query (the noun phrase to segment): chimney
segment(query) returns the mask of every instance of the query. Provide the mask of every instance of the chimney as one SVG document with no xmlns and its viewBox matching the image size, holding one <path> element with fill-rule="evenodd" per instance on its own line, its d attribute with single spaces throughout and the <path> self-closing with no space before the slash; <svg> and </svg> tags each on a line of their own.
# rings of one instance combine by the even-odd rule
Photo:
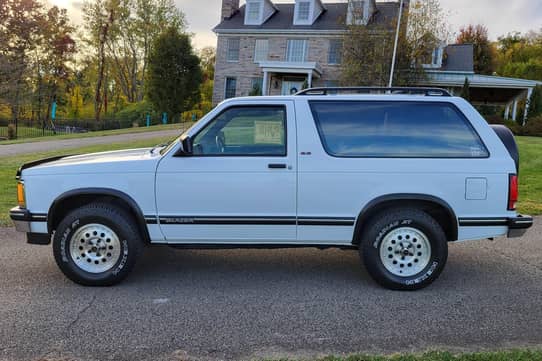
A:
<svg viewBox="0 0 542 361">
<path fill-rule="evenodd" d="M 228 19 L 232 17 L 239 9 L 239 0 L 222 0 L 221 19 Z"/>
</svg>

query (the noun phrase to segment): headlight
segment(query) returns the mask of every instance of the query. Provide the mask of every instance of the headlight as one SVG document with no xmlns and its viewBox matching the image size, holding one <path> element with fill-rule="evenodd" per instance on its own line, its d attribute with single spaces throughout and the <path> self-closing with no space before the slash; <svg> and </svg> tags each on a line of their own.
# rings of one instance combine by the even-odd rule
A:
<svg viewBox="0 0 542 361">
<path fill-rule="evenodd" d="M 19 181 L 17 185 L 17 198 L 18 204 L 20 208 L 26 208 L 25 193 L 24 183 L 23 181 Z"/>
</svg>

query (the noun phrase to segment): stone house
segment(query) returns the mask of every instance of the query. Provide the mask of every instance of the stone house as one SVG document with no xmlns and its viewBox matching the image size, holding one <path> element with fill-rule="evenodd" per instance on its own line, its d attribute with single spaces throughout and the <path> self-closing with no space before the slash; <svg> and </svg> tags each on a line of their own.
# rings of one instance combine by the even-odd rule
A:
<svg viewBox="0 0 542 361">
<path fill-rule="evenodd" d="M 268 0 L 246 0 L 246 4 L 239 6 L 239 0 L 222 0 L 221 21 L 213 30 L 217 35 L 217 51 L 214 82 L 213 103 L 216 104 L 226 98 L 238 96 L 245 96 L 256 93 L 264 95 L 284 95 L 294 93 L 304 87 L 319 86 L 336 86 L 340 77 L 343 48 L 342 41 L 350 24 L 363 26 L 380 25 L 393 26 L 399 10 L 399 2 L 377 2 L 373 0 L 352 0 L 340 3 L 324 3 L 319 0 L 295 0 L 295 3 L 283 3 L 275 4 Z"/>
</svg>

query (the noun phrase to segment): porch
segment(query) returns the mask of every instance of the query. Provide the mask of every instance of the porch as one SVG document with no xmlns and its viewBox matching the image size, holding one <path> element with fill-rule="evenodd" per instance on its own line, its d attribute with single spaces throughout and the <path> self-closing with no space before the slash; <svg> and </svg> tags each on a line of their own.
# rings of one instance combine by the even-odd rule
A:
<svg viewBox="0 0 542 361">
<path fill-rule="evenodd" d="M 302 90 L 304 86 L 311 87 L 313 83 L 313 80 L 321 78 L 322 72 L 320 68 L 316 62 L 290 62 L 268 61 L 258 63 L 263 73 L 262 90 L 262 95 L 290 95 Z"/>
<path fill-rule="evenodd" d="M 538 85 L 542 85 L 540 81 L 484 75 L 476 74 L 472 72 L 456 71 L 426 70 L 427 79 L 419 82 L 419 85 L 434 86 L 448 89 L 454 95 L 458 95 L 461 93 L 466 77 L 469 82 L 470 101 L 474 104 L 481 105 L 501 105 L 505 106 L 505 118 L 517 121 L 519 102 L 528 100 L 531 96 L 534 88 Z M 526 118 L 528 104 L 527 104 L 523 122 Z"/>
</svg>

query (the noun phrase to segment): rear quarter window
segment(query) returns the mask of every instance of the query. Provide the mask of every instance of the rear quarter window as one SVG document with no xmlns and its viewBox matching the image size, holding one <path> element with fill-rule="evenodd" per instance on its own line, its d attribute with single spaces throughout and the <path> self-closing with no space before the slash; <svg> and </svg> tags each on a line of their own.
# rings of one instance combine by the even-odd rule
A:
<svg viewBox="0 0 542 361">
<path fill-rule="evenodd" d="M 309 103 L 323 146 L 328 154 L 338 157 L 386 157 L 409 158 L 485 158 L 490 155 L 480 138 L 466 118 L 453 104 L 440 102 L 332 101 L 310 101 Z"/>
</svg>

